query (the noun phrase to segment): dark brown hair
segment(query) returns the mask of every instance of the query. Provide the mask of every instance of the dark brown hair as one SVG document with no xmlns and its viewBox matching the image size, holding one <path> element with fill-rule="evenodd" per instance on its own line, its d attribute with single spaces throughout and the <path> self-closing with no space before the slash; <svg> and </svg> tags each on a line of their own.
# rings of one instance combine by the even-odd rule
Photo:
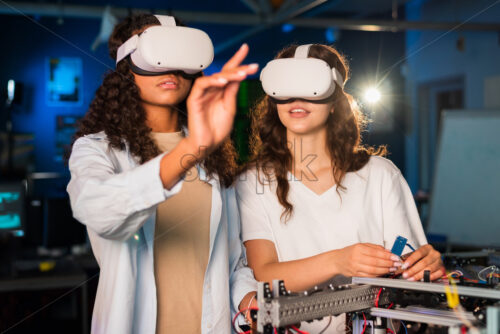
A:
<svg viewBox="0 0 500 334">
<path fill-rule="evenodd" d="M 260 101 L 252 113 L 252 135 L 250 141 L 252 158 L 246 168 L 256 167 L 258 173 L 263 172 L 266 180 L 276 180 L 277 184 L 276 194 L 280 203 L 284 208 L 282 219 L 288 220 L 293 212 L 293 206 L 288 200 L 289 185 L 287 173 L 292 167 L 292 155 L 287 145 L 286 129 L 279 119 L 276 104 L 273 99 L 266 95 Z M 386 155 L 386 147 L 375 148 L 363 146 L 361 142 L 361 132 L 366 124 L 366 120 L 353 97 L 344 91 L 337 83 L 332 98 L 334 111 L 327 119 L 327 145 L 332 161 L 334 179 L 337 185 L 337 191 L 347 189 L 341 184 L 347 172 L 357 171 L 366 165 L 371 155 Z M 349 79 L 349 67 L 344 57 L 335 49 L 325 45 L 315 44 L 310 47 L 309 57 L 321 59 L 327 62 L 331 68 L 336 68 L 344 79 L 344 83 Z M 293 57 L 297 45 L 290 45 L 277 54 L 276 59 Z"/>
<path fill-rule="evenodd" d="M 146 162 L 161 153 L 151 136 L 152 129 L 146 125 L 146 113 L 142 105 L 139 92 L 127 61 L 121 61 L 116 65 L 116 70 L 108 72 L 105 76 L 103 82 L 97 91 L 88 111 L 80 123 L 74 140 L 84 135 L 102 131 L 106 133 L 111 147 L 124 150 L 127 143 L 131 153 L 139 159 L 141 164 Z M 230 186 L 234 180 L 236 168 L 236 152 L 232 142 L 229 138 L 202 162 L 209 175 L 217 174 L 222 186 Z M 153 14 L 139 14 L 128 17 L 116 26 L 108 42 L 109 54 L 112 59 L 116 59 L 118 47 L 131 37 L 133 33 L 152 25 L 161 24 Z M 179 128 L 186 126 L 187 122 L 185 101 L 175 108 L 179 110 Z"/>
</svg>

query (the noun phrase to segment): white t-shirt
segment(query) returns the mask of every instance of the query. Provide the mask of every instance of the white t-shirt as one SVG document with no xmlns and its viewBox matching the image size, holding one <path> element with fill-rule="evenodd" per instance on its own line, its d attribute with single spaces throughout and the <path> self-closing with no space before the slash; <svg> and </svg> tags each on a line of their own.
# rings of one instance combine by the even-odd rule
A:
<svg viewBox="0 0 500 334">
<path fill-rule="evenodd" d="M 293 214 L 286 224 L 280 221 L 283 208 L 276 197 L 276 181 L 259 183 L 255 169 L 248 171 L 239 180 L 236 187 L 242 225 L 242 240 L 266 239 L 274 243 L 280 262 L 296 260 L 359 243 L 371 243 L 381 245 L 390 250 L 396 238 L 400 235 L 406 238 L 413 247 L 417 248 L 427 243 L 411 191 L 400 171 L 391 161 L 381 157 L 372 156 L 367 164 L 360 171 L 347 173 L 342 183 L 346 190 L 339 189 L 340 197 L 336 185 L 320 195 L 315 193 L 289 172 L 288 176 L 290 187 L 287 200 L 293 205 Z M 313 333 L 318 333 L 326 326 L 328 319 L 303 324 L 300 329 Z M 344 333 L 343 315 L 334 320 L 325 333 Z M 259 179 L 264 180 L 262 172 Z"/>
</svg>

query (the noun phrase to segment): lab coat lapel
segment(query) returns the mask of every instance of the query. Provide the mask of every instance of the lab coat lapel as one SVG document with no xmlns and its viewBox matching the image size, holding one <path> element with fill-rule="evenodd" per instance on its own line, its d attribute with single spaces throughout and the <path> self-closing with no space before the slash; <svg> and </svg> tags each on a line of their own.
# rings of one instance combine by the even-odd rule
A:
<svg viewBox="0 0 500 334">
<path fill-rule="evenodd" d="M 218 178 L 214 175 L 208 177 L 206 172 L 204 168 L 199 165 L 197 165 L 199 176 L 202 181 L 209 183 L 212 187 L 212 201 L 210 219 L 210 247 L 209 262 L 212 253 L 213 247 L 217 233 L 221 218 L 222 208 L 222 200 L 221 189 Z"/>
</svg>

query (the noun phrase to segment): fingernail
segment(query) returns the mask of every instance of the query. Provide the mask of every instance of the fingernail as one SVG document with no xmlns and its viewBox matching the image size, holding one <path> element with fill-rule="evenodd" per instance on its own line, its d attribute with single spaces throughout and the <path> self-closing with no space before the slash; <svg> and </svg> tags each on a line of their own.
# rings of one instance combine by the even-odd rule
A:
<svg viewBox="0 0 500 334">
<path fill-rule="evenodd" d="M 390 259 L 393 261 L 400 261 L 400 258 L 396 255 L 392 254 Z"/>
<path fill-rule="evenodd" d="M 409 267 L 409 263 L 405 263 L 403 264 L 402 264 L 401 268 L 404 270 L 408 268 Z"/>
<path fill-rule="evenodd" d="M 391 272 L 395 272 L 397 269 L 398 268 L 392 267 L 388 270 Z"/>
<path fill-rule="evenodd" d="M 241 49 L 242 49 L 247 46 L 248 46 L 247 43 L 243 43 L 240 48 Z"/>
<path fill-rule="evenodd" d="M 236 73 L 240 76 L 245 76 L 246 74 L 247 73 L 243 71 L 239 71 Z"/>
<path fill-rule="evenodd" d="M 248 65 L 250 69 L 257 69 L 259 66 L 259 64 L 255 63 L 250 64 Z"/>
<path fill-rule="evenodd" d="M 402 266 L 401 262 L 395 262 L 392 264 L 396 267 L 401 267 Z"/>
<path fill-rule="evenodd" d="M 218 78 L 218 82 L 224 84 L 228 82 L 228 80 L 224 78 L 220 77 L 222 78 Z"/>
<path fill-rule="evenodd" d="M 412 277 L 407 279 L 409 281 L 414 281 L 416 280 Z"/>
<path fill-rule="evenodd" d="M 402 276 L 404 277 L 402 278 L 408 278 L 408 273 L 406 272 L 404 272 Z"/>
</svg>

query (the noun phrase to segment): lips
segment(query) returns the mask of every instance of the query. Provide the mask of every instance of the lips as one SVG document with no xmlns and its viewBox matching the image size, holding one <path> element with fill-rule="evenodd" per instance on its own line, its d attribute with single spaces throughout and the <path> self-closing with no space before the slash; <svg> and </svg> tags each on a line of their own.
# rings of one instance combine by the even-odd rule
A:
<svg viewBox="0 0 500 334">
<path fill-rule="evenodd" d="M 298 106 L 292 106 L 289 111 L 289 115 L 294 118 L 301 118 L 306 117 L 311 113 L 305 109 Z"/>
<path fill-rule="evenodd" d="M 157 86 L 164 89 L 176 89 L 178 85 L 178 83 L 176 79 L 172 77 L 167 77 L 169 78 L 165 78 L 158 83 Z"/>
</svg>

